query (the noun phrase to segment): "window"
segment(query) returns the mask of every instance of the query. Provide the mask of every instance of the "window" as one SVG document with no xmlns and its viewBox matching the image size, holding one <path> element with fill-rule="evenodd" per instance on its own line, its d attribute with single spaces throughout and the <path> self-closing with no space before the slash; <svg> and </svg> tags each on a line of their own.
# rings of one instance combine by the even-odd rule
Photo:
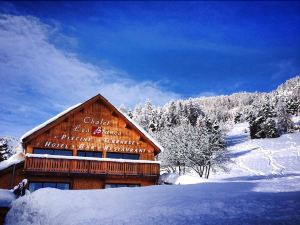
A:
<svg viewBox="0 0 300 225">
<path fill-rule="evenodd" d="M 63 190 L 69 190 L 70 188 L 70 184 L 68 183 L 64 183 L 48 182 L 30 182 L 29 185 L 29 191 L 32 192 L 37 190 L 41 188 L 55 188 Z"/>
<path fill-rule="evenodd" d="M 113 188 L 126 187 L 140 187 L 140 184 L 105 184 L 105 189 L 109 188 Z"/>
<path fill-rule="evenodd" d="M 102 152 L 88 151 L 84 151 L 80 150 L 78 151 L 77 152 L 77 156 L 86 157 L 93 157 L 102 158 Z"/>
<path fill-rule="evenodd" d="M 127 159 L 138 160 L 139 158 L 139 154 L 135 154 L 123 153 L 114 153 L 108 152 L 107 154 L 107 158 L 123 159 Z"/>
<path fill-rule="evenodd" d="M 59 149 L 42 149 L 34 148 L 33 150 L 33 154 L 44 154 L 55 155 L 72 156 L 72 152 L 71 150 Z"/>
</svg>

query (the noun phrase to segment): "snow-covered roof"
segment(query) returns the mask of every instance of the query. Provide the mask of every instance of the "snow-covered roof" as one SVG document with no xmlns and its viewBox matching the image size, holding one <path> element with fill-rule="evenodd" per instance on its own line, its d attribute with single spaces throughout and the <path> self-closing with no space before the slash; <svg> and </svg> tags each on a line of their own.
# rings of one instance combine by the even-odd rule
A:
<svg viewBox="0 0 300 225">
<path fill-rule="evenodd" d="M 102 158 L 90 157 L 72 156 L 53 155 L 43 154 L 32 154 L 28 153 L 27 152 L 26 157 L 33 158 L 42 158 L 61 159 L 65 159 L 88 160 L 93 161 L 112 162 L 119 162 L 123 163 L 127 162 L 132 163 L 137 163 L 158 164 L 162 163 L 159 161 L 141 160 L 120 159 L 110 158 Z"/>
<path fill-rule="evenodd" d="M 77 104 L 72 106 L 60 113 L 53 117 L 41 124 L 35 127 L 24 134 L 20 139 L 21 143 L 23 142 L 21 141 L 35 132 L 46 126 L 60 117 L 66 114 L 77 107 L 81 105 L 83 103 L 79 103 Z"/>
<path fill-rule="evenodd" d="M 57 119 L 62 116 L 66 114 L 72 110 L 85 103 L 79 103 L 75 105 L 70 107 L 57 115 L 51 118 L 45 122 L 37 126 L 24 134 L 24 135 L 20 138 L 21 144 L 23 140 L 35 132 L 41 129 Z M 137 128 L 142 134 L 146 136 L 147 140 L 148 139 L 162 151 L 163 151 L 163 147 L 146 131 L 138 124 L 127 115 L 117 108 L 114 108 L 121 114 Z"/>
<path fill-rule="evenodd" d="M 17 153 L 13 155 L 9 158 L 8 159 L 1 162 L 0 163 L 0 171 L 5 169 L 15 164 L 17 164 L 25 160 L 25 156 L 24 153 L 20 152 L 18 153 Z"/>
</svg>

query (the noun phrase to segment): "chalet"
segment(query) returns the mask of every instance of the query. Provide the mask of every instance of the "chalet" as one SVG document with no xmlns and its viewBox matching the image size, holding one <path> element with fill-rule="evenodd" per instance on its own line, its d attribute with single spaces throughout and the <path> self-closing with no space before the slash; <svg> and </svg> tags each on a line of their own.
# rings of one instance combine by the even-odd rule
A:
<svg viewBox="0 0 300 225">
<path fill-rule="evenodd" d="M 144 186 L 156 184 L 160 173 L 160 164 L 157 160 L 157 156 L 163 148 L 143 129 L 127 116 L 116 108 L 102 96 L 99 94 L 85 102 L 74 106 L 56 116 L 23 135 L 21 140 L 25 155 L 24 161 L 9 167 L 4 170 L 0 171 L 0 188 L 10 188 L 18 183 L 24 178 L 28 179 L 30 192 L 45 187 L 52 187 L 62 189 L 97 189 L 119 187 L 127 187 Z"/>
</svg>

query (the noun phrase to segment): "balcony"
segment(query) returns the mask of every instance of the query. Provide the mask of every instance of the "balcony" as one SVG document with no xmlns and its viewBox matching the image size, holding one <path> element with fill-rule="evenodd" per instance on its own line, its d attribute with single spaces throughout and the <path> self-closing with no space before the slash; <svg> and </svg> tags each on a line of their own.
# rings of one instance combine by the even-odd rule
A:
<svg viewBox="0 0 300 225">
<path fill-rule="evenodd" d="M 108 158 L 98 158 L 78 157 L 46 155 L 31 154 L 27 154 L 26 156 L 24 168 L 25 172 L 32 173 L 54 173 L 71 174 L 104 175 L 110 175 L 133 176 L 159 176 L 160 172 L 160 165 L 158 161 L 136 160 L 110 159 Z"/>
</svg>

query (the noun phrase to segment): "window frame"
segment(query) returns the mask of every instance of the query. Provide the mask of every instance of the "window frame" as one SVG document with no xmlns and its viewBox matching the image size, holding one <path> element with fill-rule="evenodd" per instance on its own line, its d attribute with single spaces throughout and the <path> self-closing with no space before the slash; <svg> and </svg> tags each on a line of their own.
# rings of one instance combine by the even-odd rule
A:
<svg viewBox="0 0 300 225">
<path fill-rule="evenodd" d="M 141 184 L 139 183 L 105 183 L 104 185 L 104 189 L 114 188 L 129 187 L 141 187 Z M 117 185 L 113 187 L 105 187 L 108 185 Z M 119 185 L 121 186 L 118 186 Z"/>
<path fill-rule="evenodd" d="M 28 187 L 29 191 L 30 189 L 30 185 L 34 183 L 39 184 L 41 184 L 41 188 L 39 188 L 35 190 L 31 191 L 32 192 L 33 192 L 42 188 L 53 188 L 61 190 L 69 190 L 73 189 L 71 187 L 71 182 L 63 182 L 47 181 L 30 181 Z M 58 185 L 59 184 L 66 184 L 68 185 L 68 189 L 61 189 L 57 187 Z M 45 187 L 45 183 L 46 185 L 47 183 L 50 184 L 55 184 L 55 187 Z"/>
<path fill-rule="evenodd" d="M 79 157 L 85 157 L 98 158 L 103 158 L 103 152 L 101 151 L 91 151 L 81 150 L 77 150 L 77 155 Z M 94 156 L 87 156 L 86 153 L 92 153 L 93 155 Z M 79 155 L 78 153 L 85 153 L 85 155 L 83 156 Z M 102 155 L 99 157 L 100 156 L 95 156 L 95 154 L 96 154 L 99 153 Z"/>
<path fill-rule="evenodd" d="M 111 152 L 107 152 L 106 154 L 106 158 L 117 159 L 121 159 L 136 160 L 140 160 L 140 154 L 132 153 L 125 153 Z M 108 157 L 109 154 L 116 155 L 120 155 L 123 157 L 121 158 L 117 158 L 115 157 L 111 158 L 113 157 Z M 124 158 L 125 155 L 128 155 L 137 156 L 137 159 L 129 158 Z"/>
</svg>

